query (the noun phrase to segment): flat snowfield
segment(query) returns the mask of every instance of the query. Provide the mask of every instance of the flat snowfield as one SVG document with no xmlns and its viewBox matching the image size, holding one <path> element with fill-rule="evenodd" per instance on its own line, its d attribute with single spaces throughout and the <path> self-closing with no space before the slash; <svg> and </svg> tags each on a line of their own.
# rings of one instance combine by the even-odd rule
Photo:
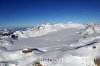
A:
<svg viewBox="0 0 100 66">
<path fill-rule="evenodd" d="M 28 29 L 25 31 L 16 31 L 13 33 L 14 37 L 10 36 L 1 36 L 0 43 L 0 66 L 99 66 L 99 62 L 98 64 L 97 62 L 100 57 L 100 26 L 95 24 L 82 24 L 72 23 L 68 23 L 66 24 L 56 24 L 52 25 L 48 24 L 45 25 L 43 24 L 39 26 L 37 26 L 33 28 Z"/>
</svg>

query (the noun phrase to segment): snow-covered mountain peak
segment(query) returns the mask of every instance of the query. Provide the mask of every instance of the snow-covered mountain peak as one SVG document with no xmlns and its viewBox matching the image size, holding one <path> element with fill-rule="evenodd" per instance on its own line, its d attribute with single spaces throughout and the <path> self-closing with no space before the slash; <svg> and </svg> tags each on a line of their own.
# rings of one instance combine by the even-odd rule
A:
<svg viewBox="0 0 100 66">
<path fill-rule="evenodd" d="M 46 34 L 50 32 L 58 31 L 62 29 L 69 28 L 75 28 L 79 29 L 84 28 L 86 27 L 82 24 L 74 23 L 64 23 L 52 24 L 48 23 L 46 24 L 42 24 L 35 27 L 29 29 L 25 31 L 17 31 L 13 34 L 17 34 L 20 38 L 23 37 L 21 38 L 25 37 L 23 38 L 30 37 L 38 36 Z"/>
<path fill-rule="evenodd" d="M 100 52 L 99 54 L 100 48 L 100 32 L 99 34 L 100 29 L 99 26 L 98 26 L 94 24 L 87 24 L 71 23 L 67 23 L 61 24 L 63 23 L 59 23 L 57 24 L 45 24 L 39 25 L 35 27 L 25 30 L 19 30 L 13 33 L 11 37 L 10 36 L 7 38 L 0 38 L 0 66 L 36 66 L 37 64 L 43 66 L 98 66 L 97 64 L 98 58 L 100 61 Z M 16 38 L 16 37 L 19 39 L 14 39 L 12 38 Z M 20 39 L 18 38 L 22 38 Z"/>
</svg>

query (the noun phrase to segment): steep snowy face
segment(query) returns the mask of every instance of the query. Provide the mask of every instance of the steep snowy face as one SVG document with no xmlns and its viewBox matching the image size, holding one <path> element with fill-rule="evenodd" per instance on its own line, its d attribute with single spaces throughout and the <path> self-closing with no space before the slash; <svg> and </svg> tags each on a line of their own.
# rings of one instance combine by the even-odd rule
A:
<svg viewBox="0 0 100 66">
<path fill-rule="evenodd" d="M 100 26 L 98 25 L 93 24 L 91 25 L 92 24 L 87 24 L 86 27 L 86 32 L 90 33 L 91 34 L 96 33 L 100 33 Z"/>
<path fill-rule="evenodd" d="M 37 36 L 44 35 L 50 32 L 58 31 L 62 29 L 69 28 L 75 28 L 81 29 L 86 27 L 82 24 L 72 23 L 60 24 L 62 23 L 56 24 L 52 24 L 52 25 L 48 23 L 49 24 L 45 24 L 39 25 L 33 28 L 29 29 L 25 31 L 17 31 L 13 34 L 17 34 L 19 37 L 20 38 L 24 38 L 33 37 Z M 79 28 L 79 27 L 80 27 L 81 28 Z"/>
<path fill-rule="evenodd" d="M 97 34 L 100 33 L 100 26 L 95 24 L 85 24 L 85 27 L 84 31 L 78 33 L 80 34 L 89 35 L 93 34 Z"/>
</svg>

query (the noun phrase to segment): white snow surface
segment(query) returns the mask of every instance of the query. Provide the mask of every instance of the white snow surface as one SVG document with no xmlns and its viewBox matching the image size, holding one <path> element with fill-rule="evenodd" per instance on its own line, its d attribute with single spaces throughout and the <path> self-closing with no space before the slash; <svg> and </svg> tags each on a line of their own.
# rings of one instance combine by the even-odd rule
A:
<svg viewBox="0 0 100 66">
<path fill-rule="evenodd" d="M 96 66 L 94 62 L 95 57 L 96 58 L 100 58 L 100 52 L 99 54 L 100 48 L 100 29 L 99 25 L 92 24 L 88 24 L 88 28 L 86 24 L 70 23 L 63 24 L 59 23 L 60 24 L 45 24 L 39 25 L 33 28 L 29 29 L 25 31 L 17 31 L 13 33 L 16 35 L 18 35 L 18 39 L 14 39 L 9 37 L 1 37 L 0 42 L 0 66 L 34 66 L 32 65 L 36 62 L 40 62 L 43 66 Z M 28 48 L 32 49 L 32 52 L 27 53 L 23 53 L 22 50 L 27 50 Z M 95 48 L 92 47 L 95 46 Z"/>
<path fill-rule="evenodd" d="M 62 23 L 57 24 L 53 24 L 53 25 L 48 23 L 46 24 L 39 25 L 33 28 L 29 29 L 25 31 L 17 31 L 13 34 L 17 34 L 19 37 L 20 38 L 25 38 L 39 36 L 44 35 L 50 32 L 58 31 L 65 28 L 77 28 L 81 26 L 81 28 L 85 28 L 84 25 L 75 23 L 73 24 L 74 23 L 61 24 Z"/>
</svg>

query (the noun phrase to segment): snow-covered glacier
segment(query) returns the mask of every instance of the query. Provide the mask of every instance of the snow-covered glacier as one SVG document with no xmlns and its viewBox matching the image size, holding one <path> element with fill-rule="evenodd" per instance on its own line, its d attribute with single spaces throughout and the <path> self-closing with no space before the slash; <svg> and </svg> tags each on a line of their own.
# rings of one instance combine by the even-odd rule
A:
<svg viewBox="0 0 100 66">
<path fill-rule="evenodd" d="M 8 33 L 7 30 L 3 32 L 4 33 L 6 32 L 7 35 L 4 35 L 0 34 L 0 66 L 100 66 L 100 52 L 99 54 L 100 48 L 100 25 L 96 24 L 91 24 L 67 23 L 61 24 L 63 23 L 55 24 L 48 24 L 50 23 L 46 24 L 39 25 L 35 27 L 26 29 L 27 30 L 19 30 L 15 31 L 12 33 L 8 35 L 9 31 Z"/>
</svg>

